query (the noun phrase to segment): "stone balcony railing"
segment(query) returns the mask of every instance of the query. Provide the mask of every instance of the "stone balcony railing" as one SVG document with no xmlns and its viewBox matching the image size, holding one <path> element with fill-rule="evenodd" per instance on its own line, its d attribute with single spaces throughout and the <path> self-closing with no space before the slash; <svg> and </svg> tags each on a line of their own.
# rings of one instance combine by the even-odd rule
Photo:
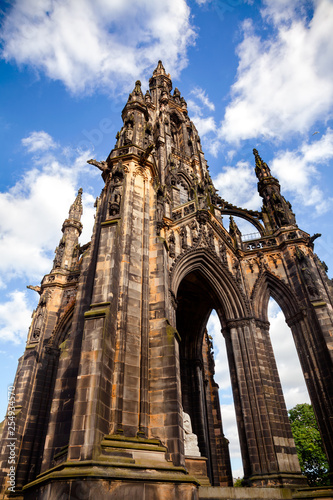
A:
<svg viewBox="0 0 333 500">
<path fill-rule="evenodd" d="M 261 237 L 253 239 L 246 241 L 244 241 L 242 236 L 242 246 L 243 250 L 247 251 L 252 250 L 256 250 L 264 248 L 271 247 L 277 245 L 277 241 L 276 238 L 269 237 L 261 238 Z"/>
</svg>

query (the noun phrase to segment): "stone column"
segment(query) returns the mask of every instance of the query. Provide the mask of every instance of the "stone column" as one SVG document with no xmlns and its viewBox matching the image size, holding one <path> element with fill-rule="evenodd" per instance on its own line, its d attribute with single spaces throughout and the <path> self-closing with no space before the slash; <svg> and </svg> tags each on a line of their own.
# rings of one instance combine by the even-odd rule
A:
<svg viewBox="0 0 333 500">
<path fill-rule="evenodd" d="M 285 407 L 282 401 L 282 392 L 277 373 L 275 362 L 266 328 L 256 328 L 254 320 L 228 321 L 227 344 L 228 357 L 230 361 L 234 398 L 246 478 L 251 480 L 252 484 L 259 486 L 272 486 L 295 485 L 304 483 L 304 479 L 300 474 L 300 470 Z"/>
</svg>

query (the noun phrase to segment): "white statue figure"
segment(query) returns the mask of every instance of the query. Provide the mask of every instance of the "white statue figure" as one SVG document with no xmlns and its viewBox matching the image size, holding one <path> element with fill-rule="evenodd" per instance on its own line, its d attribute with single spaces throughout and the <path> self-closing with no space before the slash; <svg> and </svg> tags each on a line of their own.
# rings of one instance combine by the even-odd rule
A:
<svg viewBox="0 0 333 500">
<path fill-rule="evenodd" d="M 201 454 L 198 445 L 198 440 L 196 434 L 193 433 L 192 429 L 191 420 L 189 415 L 183 411 L 183 421 L 184 439 L 185 455 L 190 456 L 201 456 Z"/>
</svg>

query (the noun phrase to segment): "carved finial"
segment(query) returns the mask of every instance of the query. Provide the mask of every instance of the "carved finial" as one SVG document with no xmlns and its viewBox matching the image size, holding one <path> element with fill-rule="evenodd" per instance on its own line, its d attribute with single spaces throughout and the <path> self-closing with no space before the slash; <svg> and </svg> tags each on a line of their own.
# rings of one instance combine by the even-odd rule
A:
<svg viewBox="0 0 333 500">
<path fill-rule="evenodd" d="M 82 207 L 82 197 L 83 189 L 81 188 L 79 188 L 78 193 L 74 202 L 72 206 L 72 207 L 79 208 L 77 207 Z"/>
<path fill-rule="evenodd" d="M 82 195 L 83 191 L 81 187 L 78 191 L 78 193 L 74 202 L 71 206 L 69 212 L 69 219 L 74 219 L 78 221 L 80 221 L 83 210 L 82 203 Z"/>
<path fill-rule="evenodd" d="M 235 233 L 238 229 L 238 227 L 232 216 L 230 216 L 229 229 L 229 233 L 231 234 Z"/>
<path fill-rule="evenodd" d="M 135 89 L 134 87 L 133 93 L 137 96 L 143 97 L 143 96 L 141 88 L 141 81 L 139 80 L 137 80 L 135 84 Z"/>
<path fill-rule="evenodd" d="M 165 69 L 163 65 L 161 60 L 159 60 L 156 68 L 153 72 L 153 74 L 154 76 L 164 74 L 162 75 L 166 75 Z"/>
<path fill-rule="evenodd" d="M 132 92 L 133 93 L 130 93 L 128 100 L 128 102 L 135 101 L 144 101 L 144 97 L 141 88 L 141 82 L 142 81 L 138 80 L 135 82 L 135 86 Z"/>
</svg>

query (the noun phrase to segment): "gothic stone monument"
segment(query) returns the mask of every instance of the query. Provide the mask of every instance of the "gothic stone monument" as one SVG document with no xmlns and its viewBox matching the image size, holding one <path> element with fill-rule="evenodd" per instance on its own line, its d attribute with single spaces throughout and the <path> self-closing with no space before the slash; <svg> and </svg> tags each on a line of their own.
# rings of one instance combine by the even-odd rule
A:
<svg viewBox="0 0 333 500">
<path fill-rule="evenodd" d="M 227 349 L 246 481 L 253 486 L 297 487 L 303 483 L 269 335 L 267 308 L 270 295 L 280 304 L 293 335 L 330 464 L 333 460 L 332 285 L 321 262 L 313 252 L 313 237 L 298 228 L 289 203 L 281 196 L 279 183 L 254 149 L 258 188 L 263 201 L 261 213 L 242 209 L 223 200 L 213 187 L 196 128 L 188 117 L 186 103 L 177 88 L 172 94 L 172 81 L 159 61 L 144 96 L 138 80 L 122 112 L 123 126 L 117 137 L 117 143 L 105 161 L 88 161 L 101 169 L 105 185 L 96 203 L 96 217 L 91 243 L 80 247 L 81 189 L 64 223 L 52 270 L 35 289 L 41 296 L 29 331 L 26 349 L 20 360 L 15 380 L 16 408 L 16 493 L 8 492 L 8 425 L 4 425 L 2 448 L 2 498 L 39 499 L 173 499 L 192 500 L 198 498 L 198 485 L 230 486 L 232 482 L 227 439 L 223 433 L 211 342 L 205 329 L 212 308 L 218 313 Z M 245 242 L 232 216 L 242 217 L 253 224 L 259 237 Z"/>
</svg>

